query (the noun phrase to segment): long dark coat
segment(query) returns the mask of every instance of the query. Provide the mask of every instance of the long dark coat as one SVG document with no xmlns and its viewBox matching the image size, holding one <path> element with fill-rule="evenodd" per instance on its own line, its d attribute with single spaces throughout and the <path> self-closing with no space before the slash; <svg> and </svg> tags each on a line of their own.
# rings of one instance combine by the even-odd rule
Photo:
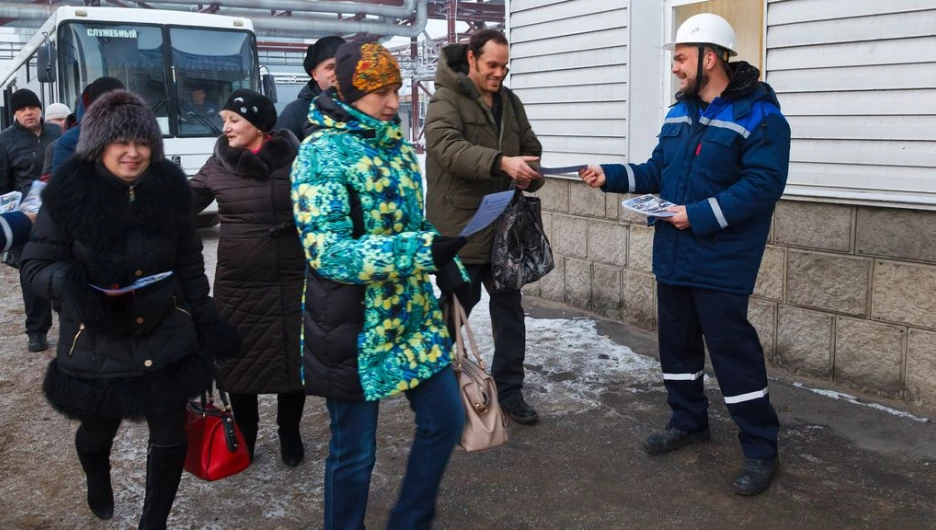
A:
<svg viewBox="0 0 936 530">
<path fill-rule="evenodd" d="M 227 391 L 242 394 L 280 393 L 301 391 L 300 364 L 300 345 L 301 299 L 304 280 L 305 259 L 293 218 L 289 173 L 298 148 L 298 141 L 290 131 L 277 129 L 257 154 L 244 149 L 231 148 L 225 136 L 219 138 L 213 155 L 189 184 L 195 192 L 196 211 L 202 210 L 214 200 L 218 201 L 221 236 L 218 251 L 218 261 L 213 292 L 222 316 L 237 328 L 242 341 L 241 356 L 221 363 L 221 381 Z"/>
<path fill-rule="evenodd" d="M 141 418 L 145 411 L 178 406 L 207 387 L 211 379 L 211 348 L 237 345 L 218 318 L 204 271 L 201 240 L 194 228 L 191 194 L 184 174 L 174 163 L 155 161 L 132 187 L 94 163 L 74 157 L 58 168 L 43 194 L 43 202 L 29 243 L 24 248 L 22 273 L 33 290 L 60 308 L 60 332 L 55 359 L 50 363 L 44 384 L 45 396 L 56 409 L 71 417 Z M 168 278 L 124 296 L 110 297 L 92 287 L 127 287 L 138 278 L 171 271 Z"/>
</svg>

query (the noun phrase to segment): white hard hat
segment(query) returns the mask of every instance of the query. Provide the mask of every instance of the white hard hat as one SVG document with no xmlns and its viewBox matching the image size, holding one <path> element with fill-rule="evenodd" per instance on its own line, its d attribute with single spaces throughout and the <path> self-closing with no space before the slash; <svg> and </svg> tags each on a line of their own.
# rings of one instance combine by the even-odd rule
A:
<svg viewBox="0 0 936 530">
<path fill-rule="evenodd" d="M 675 41 L 664 45 L 664 49 L 673 50 L 677 44 L 711 44 L 727 50 L 732 57 L 737 55 L 736 46 L 736 35 L 730 24 L 723 18 L 717 15 L 709 13 L 703 13 L 690 17 L 677 30 Z"/>
</svg>

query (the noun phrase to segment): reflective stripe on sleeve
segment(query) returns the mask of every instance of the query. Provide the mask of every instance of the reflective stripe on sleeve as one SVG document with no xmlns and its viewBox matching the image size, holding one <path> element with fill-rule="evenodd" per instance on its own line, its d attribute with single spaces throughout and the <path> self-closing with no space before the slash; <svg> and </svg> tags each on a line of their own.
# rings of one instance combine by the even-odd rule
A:
<svg viewBox="0 0 936 530">
<path fill-rule="evenodd" d="M 710 197 L 708 200 L 718 223 L 721 229 L 726 229 L 728 225 L 727 221 L 717 201 L 714 197 Z"/>
</svg>

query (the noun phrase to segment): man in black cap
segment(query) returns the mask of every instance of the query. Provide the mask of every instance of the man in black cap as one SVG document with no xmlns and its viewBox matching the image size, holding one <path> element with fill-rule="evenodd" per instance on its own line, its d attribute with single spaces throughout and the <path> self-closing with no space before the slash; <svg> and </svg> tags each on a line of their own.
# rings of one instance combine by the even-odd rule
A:
<svg viewBox="0 0 936 530">
<path fill-rule="evenodd" d="M 61 136 L 61 128 L 56 125 L 45 123 L 42 117 L 42 105 L 36 94 L 28 89 L 20 89 L 13 93 L 10 99 L 11 110 L 14 114 L 14 123 L 0 133 L 0 194 L 19 190 L 25 197 L 33 182 L 41 177 L 44 156 L 47 146 Z M 32 290 L 23 286 L 23 296 L 26 312 L 26 328 L 29 339 L 28 344 L 29 351 L 37 352 L 47 350 L 48 346 L 46 335 L 52 324 L 51 306 L 48 301 L 33 294 Z M 16 267 L 23 247 L 14 247 L 4 258 L 4 262 Z"/>
<path fill-rule="evenodd" d="M 80 123 L 85 112 L 98 97 L 108 92 L 125 88 L 122 82 L 112 77 L 101 77 L 90 83 L 83 91 L 76 106 L 77 125 L 69 129 L 56 144 L 54 148 L 52 166 L 52 172 L 74 154 L 80 135 Z"/>
<path fill-rule="evenodd" d="M 291 130 L 300 141 L 307 136 L 312 126 L 307 119 L 312 100 L 335 83 L 335 55 L 338 48 L 346 42 L 343 38 L 336 36 L 328 36 L 320 39 L 313 44 L 308 46 L 307 52 L 303 65 L 305 71 L 309 73 L 311 79 L 306 86 L 300 92 L 297 99 L 286 106 L 280 114 L 275 128 L 285 128 Z"/>
</svg>

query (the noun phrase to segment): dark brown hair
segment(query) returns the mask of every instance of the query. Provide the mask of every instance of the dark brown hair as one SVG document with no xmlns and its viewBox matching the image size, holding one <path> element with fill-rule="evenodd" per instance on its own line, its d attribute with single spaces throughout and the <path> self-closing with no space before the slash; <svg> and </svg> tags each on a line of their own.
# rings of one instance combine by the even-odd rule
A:
<svg viewBox="0 0 936 530">
<path fill-rule="evenodd" d="M 491 29 L 486 29 L 472 35 L 469 41 L 468 48 L 473 54 L 476 59 L 481 56 L 483 48 L 489 41 L 493 41 L 498 44 L 508 46 L 510 45 L 504 34 L 497 30 Z"/>
</svg>

